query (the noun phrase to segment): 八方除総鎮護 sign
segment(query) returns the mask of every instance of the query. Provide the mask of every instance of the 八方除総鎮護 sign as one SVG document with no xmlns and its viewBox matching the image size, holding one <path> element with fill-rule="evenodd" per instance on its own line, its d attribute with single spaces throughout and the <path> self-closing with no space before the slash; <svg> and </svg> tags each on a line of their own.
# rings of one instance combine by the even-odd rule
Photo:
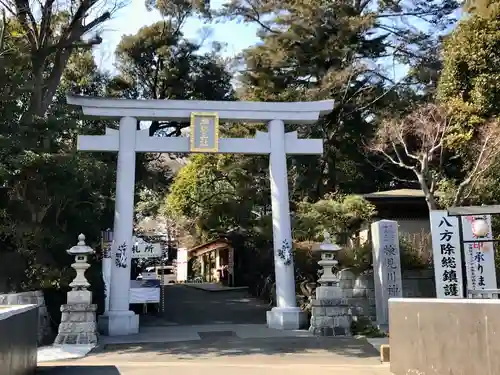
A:
<svg viewBox="0 0 500 375">
<path fill-rule="evenodd" d="M 219 119 L 217 113 L 192 113 L 190 123 L 190 152 L 218 152 L 219 134 Z"/>
</svg>

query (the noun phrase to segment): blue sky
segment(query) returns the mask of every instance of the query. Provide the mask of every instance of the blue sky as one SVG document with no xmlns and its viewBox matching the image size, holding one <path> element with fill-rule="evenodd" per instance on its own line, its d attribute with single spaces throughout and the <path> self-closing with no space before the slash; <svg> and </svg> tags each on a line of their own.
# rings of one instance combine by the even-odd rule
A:
<svg viewBox="0 0 500 375">
<path fill-rule="evenodd" d="M 156 11 L 147 11 L 144 4 L 145 0 L 130 0 L 128 5 L 115 13 L 112 20 L 105 24 L 102 35 L 103 39 L 103 43 L 94 50 L 95 61 L 102 70 L 113 70 L 114 54 L 117 45 L 121 39 L 122 35 L 126 35 L 135 34 L 141 27 L 149 25 L 161 20 L 161 15 Z M 254 44 L 259 40 L 256 36 L 257 27 L 253 24 L 246 24 L 234 22 L 219 23 L 208 25 L 197 19 L 192 19 L 187 22 L 183 31 L 186 37 L 192 39 L 196 39 L 201 28 L 209 26 L 213 31 L 211 37 L 207 42 L 214 41 L 225 42 L 227 45 L 223 55 L 227 56 L 234 56 L 242 50 Z M 395 71 L 388 73 L 393 75 L 393 79 L 398 80 L 406 74 L 406 67 L 398 65 L 392 67 Z M 219 8 L 226 0 L 211 0 L 211 4 L 212 8 Z M 383 63 L 391 70 L 392 62 L 388 60 Z"/>
<path fill-rule="evenodd" d="M 147 11 L 144 5 L 144 0 L 130 0 L 129 5 L 115 13 L 113 19 L 105 25 L 102 36 L 104 41 L 99 47 L 94 50 L 94 54 L 96 62 L 100 68 L 107 70 L 113 70 L 114 51 L 122 36 L 122 35 L 135 34 L 141 27 L 149 25 L 161 20 L 160 14 L 156 11 Z M 235 22 L 212 24 L 213 32 L 209 40 L 218 41 L 227 43 L 227 50 L 223 53 L 227 56 L 233 56 L 245 48 L 255 44 L 258 39 L 256 35 L 257 28 L 253 25 L 244 24 Z M 205 26 L 200 20 L 194 19 L 188 21 L 184 29 L 185 36 L 189 38 L 196 38 L 200 29 Z M 224 0 L 211 0 L 212 8 L 216 8 L 220 7 Z"/>
</svg>

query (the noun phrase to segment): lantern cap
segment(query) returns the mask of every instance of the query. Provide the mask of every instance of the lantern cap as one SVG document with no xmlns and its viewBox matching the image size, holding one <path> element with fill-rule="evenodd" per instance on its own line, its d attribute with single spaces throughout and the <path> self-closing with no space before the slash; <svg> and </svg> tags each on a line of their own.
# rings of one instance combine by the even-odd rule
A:
<svg viewBox="0 0 500 375">
<path fill-rule="evenodd" d="M 324 239 L 322 243 L 317 246 L 313 248 L 313 251 L 332 252 L 338 251 L 341 250 L 341 247 L 337 245 L 334 241 L 332 242 L 330 234 L 325 230 L 324 229 L 323 234 Z"/>
<path fill-rule="evenodd" d="M 78 237 L 78 241 L 77 245 L 72 247 L 68 250 L 67 251 L 68 254 L 75 255 L 93 254 L 95 252 L 91 247 L 86 245 L 85 240 L 85 236 L 81 233 Z"/>
</svg>

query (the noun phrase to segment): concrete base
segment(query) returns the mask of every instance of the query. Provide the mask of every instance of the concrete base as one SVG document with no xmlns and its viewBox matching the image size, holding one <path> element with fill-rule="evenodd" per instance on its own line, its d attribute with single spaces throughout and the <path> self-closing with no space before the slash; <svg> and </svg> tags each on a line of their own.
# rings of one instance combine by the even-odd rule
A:
<svg viewBox="0 0 500 375">
<path fill-rule="evenodd" d="M 132 311 L 110 311 L 98 317 L 98 326 L 100 333 L 104 335 L 111 336 L 130 335 L 139 333 L 139 315 L 137 315 Z"/>
<path fill-rule="evenodd" d="M 307 314 L 298 307 L 286 308 L 282 308 L 276 307 L 271 310 L 267 312 L 266 316 L 267 322 L 267 326 L 270 328 L 282 330 L 294 330 L 307 328 L 309 323 L 307 318 Z"/>
</svg>

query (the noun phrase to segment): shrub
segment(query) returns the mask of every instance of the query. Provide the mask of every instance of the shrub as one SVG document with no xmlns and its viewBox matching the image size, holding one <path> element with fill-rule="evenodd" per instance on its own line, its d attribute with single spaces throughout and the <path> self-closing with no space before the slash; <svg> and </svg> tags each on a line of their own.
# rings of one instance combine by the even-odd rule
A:
<svg viewBox="0 0 500 375">
<path fill-rule="evenodd" d="M 432 250 L 431 235 L 423 231 L 421 233 L 415 234 L 402 234 L 400 237 L 400 243 L 401 265 L 402 269 L 419 269 L 431 267 L 433 263 Z"/>
</svg>

